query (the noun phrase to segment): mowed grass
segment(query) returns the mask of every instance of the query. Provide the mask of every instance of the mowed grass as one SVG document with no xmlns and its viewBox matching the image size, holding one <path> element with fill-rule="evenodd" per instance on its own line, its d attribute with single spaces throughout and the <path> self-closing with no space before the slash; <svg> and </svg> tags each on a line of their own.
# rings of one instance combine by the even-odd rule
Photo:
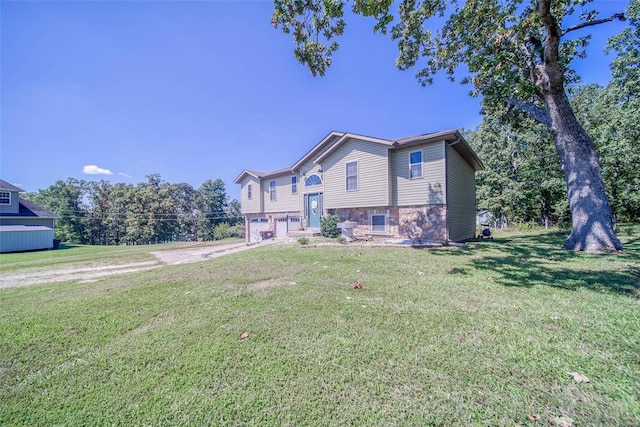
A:
<svg viewBox="0 0 640 427">
<path fill-rule="evenodd" d="M 561 250 L 563 237 L 552 233 L 500 236 L 493 240 L 470 244 L 468 249 L 452 248 L 429 250 L 286 244 L 265 246 L 208 261 L 101 279 L 94 283 L 61 283 L 0 291 L 0 425 L 556 425 L 571 419 L 574 425 L 640 425 L 640 240 L 633 226 L 624 235 L 625 255 L 586 255 Z M 591 382 L 577 383 L 569 372 L 584 374 Z M 356 280 L 367 289 L 351 289 Z"/>
</svg>

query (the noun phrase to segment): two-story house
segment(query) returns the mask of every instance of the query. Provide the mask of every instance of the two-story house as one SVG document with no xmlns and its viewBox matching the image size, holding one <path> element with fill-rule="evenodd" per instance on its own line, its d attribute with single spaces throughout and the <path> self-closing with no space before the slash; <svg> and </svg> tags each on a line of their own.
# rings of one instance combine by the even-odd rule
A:
<svg viewBox="0 0 640 427">
<path fill-rule="evenodd" d="M 0 252 L 10 252 L 45 249 L 51 249 L 54 245 L 54 220 L 59 216 L 39 206 L 20 198 L 18 194 L 24 190 L 0 179 Z"/>
<path fill-rule="evenodd" d="M 473 238 L 475 234 L 475 172 L 485 168 L 482 163 L 460 133 L 456 129 L 392 140 L 342 132 L 331 132 L 290 167 L 266 173 L 245 169 L 234 182 L 241 185 L 241 208 L 246 220 L 247 241 L 258 241 L 262 230 L 272 230 L 276 237 L 284 237 L 290 231 L 319 229 L 321 216 L 332 214 L 338 215 L 340 220 L 355 223 L 354 236 L 374 236 L 440 241 L 458 241 Z"/>
</svg>

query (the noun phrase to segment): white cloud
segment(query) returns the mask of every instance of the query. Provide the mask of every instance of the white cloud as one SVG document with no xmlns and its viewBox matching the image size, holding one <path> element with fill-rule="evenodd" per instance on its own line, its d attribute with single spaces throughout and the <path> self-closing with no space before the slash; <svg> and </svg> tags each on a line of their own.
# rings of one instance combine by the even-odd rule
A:
<svg viewBox="0 0 640 427">
<path fill-rule="evenodd" d="M 121 176 L 128 178 L 132 178 L 133 177 L 123 172 L 119 172 L 118 175 Z"/>
<path fill-rule="evenodd" d="M 96 165 L 85 165 L 83 168 L 83 173 L 89 175 L 112 175 L 113 173 L 108 169 L 101 168 Z"/>
</svg>

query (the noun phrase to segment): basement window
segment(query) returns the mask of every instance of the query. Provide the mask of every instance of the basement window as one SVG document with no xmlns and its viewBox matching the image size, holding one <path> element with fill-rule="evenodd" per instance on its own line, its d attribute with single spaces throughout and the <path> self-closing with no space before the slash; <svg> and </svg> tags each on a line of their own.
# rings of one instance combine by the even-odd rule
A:
<svg viewBox="0 0 640 427">
<path fill-rule="evenodd" d="M 371 231 L 374 232 L 385 232 L 386 230 L 386 216 L 384 215 L 372 215 L 371 218 Z"/>
</svg>

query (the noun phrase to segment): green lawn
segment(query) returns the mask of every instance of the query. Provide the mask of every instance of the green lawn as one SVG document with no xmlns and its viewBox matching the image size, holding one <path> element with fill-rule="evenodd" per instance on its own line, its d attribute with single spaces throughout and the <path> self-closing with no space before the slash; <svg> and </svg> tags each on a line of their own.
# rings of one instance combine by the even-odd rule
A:
<svg viewBox="0 0 640 427">
<path fill-rule="evenodd" d="M 208 261 L 104 278 L 94 283 L 66 283 L 0 290 L 0 425 L 487 425 L 560 425 L 562 417 L 576 425 L 640 425 L 640 228 L 630 226 L 623 230 L 626 254 L 592 255 L 561 251 L 563 237 L 552 233 L 498 235 L 495 240 L 471 243 L 468 249 L 423 249 L 305 246 L 290 244 L 265 246 Z M 569 372 L 584 374 L 591 382 L 577 383 Z M 350 288 L 358 279 L 367 289 Z"/>
</svg>

